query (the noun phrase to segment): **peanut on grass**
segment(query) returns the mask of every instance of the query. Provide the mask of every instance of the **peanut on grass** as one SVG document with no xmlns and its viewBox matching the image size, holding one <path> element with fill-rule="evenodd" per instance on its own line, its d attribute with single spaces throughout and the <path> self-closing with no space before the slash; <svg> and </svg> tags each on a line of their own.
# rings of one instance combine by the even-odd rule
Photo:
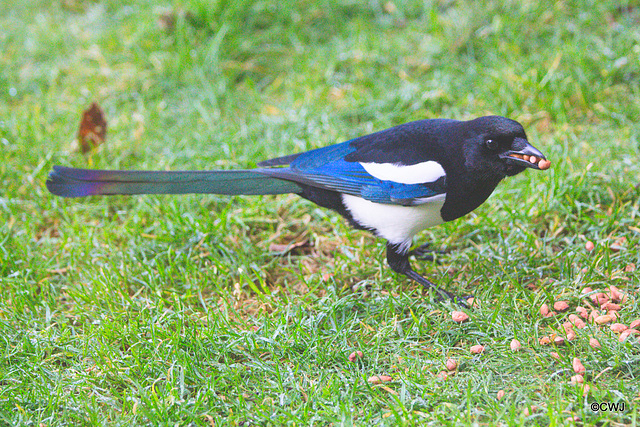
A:
<svg viewBox="0 0 640 427">
<path fill-rule="evenodd" d="M 451 371 L 441 371 L 437 374 L 437 378 L 444 380 L 448 378 L 452 373 Z"/>
<path fill-rule="evenodd" d="M 572 362 L 572 366 L 575 373 L 579 374 L 583 374 L 586 372 L 586 368 L 584 366 L 578 358 L 574 357 Z"/>
<path fill-rule="evenodd" d="M 619 333 L 623 332 L 629 328 L 625 325 L 621 323 L 613 323 L 610 327 L 610 329 L 614 332 Z"/>
<path fill-rule="evenodd" d="M 474 354 L 480 354 L 484 352 L 485 348 L 483 345 L 478 345 L 475 345 L 470 348 L 470 352 Z"/>
<path fill-rule="evenodd" d="M 603 309 L 609 311 L 617 311 L 621 310 L 621 306 L 615 303 L 611 302 L 606 302 L 600 307 Z"/>
<path fill-rule="evenodd" d="M 368 381 L 371 384 L 378 384 L 392 381 L 392 377 L 387 375 L 374 375 L 369 378 Z"/>
<path fill-rule="evenodd" d="M 619 336 L 619 342 L 623 342 L 631 335 L 638 335 L 639 333 L 639 331 L 635 329 L 626 329 L 626 330 L 622 332 Z"/>
<path fill-rule="evenodd" d="M 358 350 L 353 352 L 348 356 L 348 360 L 353 363 L 356 359 L 364 357 L 363 356 L 363 352 Z"/>
<path fill-rule="evenodd" d="M 580 384 L 584 383 L 584 378 L 582 375 L 578 374 L 577 374 L 571 377 L 571 384 Z"/>
<path fill-rule="evenodd" d="M 465 313 L 461 311 L 453 311 L 451 314 L 452 319 L 457 323 L 461 323 L 467 321 L 470 317 Z"/>
<path fill-rule="evenodd" d="M 540 310 L 539 311 L 542 316 L 547 317 L 547 316 L 550 312 L 550 310 L 547 304 L 545 302 L 540 308 Z"/>
<path fill-rule="evenodd" d="M 554 309 L 558 311 L 559 312 L 563 312 L 569 309 L 569 305 L 567 301 L 558 301 L 554 303 Z"/>
<path fill-rule="evenodd" d="M 595 317 L 594 322 L 599 325 L 603 325 L 611 322 L 614 320 L 612 316 L 607 314 L 608 315 L 602 315 Z"/>
</svg>

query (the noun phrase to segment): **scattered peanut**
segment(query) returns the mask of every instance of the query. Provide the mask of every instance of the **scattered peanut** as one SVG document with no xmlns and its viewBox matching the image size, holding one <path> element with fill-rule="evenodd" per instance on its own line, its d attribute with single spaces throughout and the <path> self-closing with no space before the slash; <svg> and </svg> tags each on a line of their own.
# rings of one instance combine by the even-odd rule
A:
<svg viewBox="0 0 640 427">
<path fill-rule="evenodd" d="M 374 375 L 369 378 L 368 381 L 371 384 L 379 384 L 384 382 L 388 382 L 392 381 L 392 377 L 387 375 Z"/>
<path fill-rule="evenodd" d="M 452 319 L 456 322 L 461 323 L 469 319 L 469 316 L 465 313 L 461 311 L 453 311 L 451 314 Z"/>
<path fill-rule="evenodd" d="M 627 329 L 620 334 L 619 339 L 620 342 L 624 342 L 630 335 L 638 335 L 639 333 L 639 331 L 635 329 Z"/>
<path fill-rule="evenodd" d="M 579 329 L 583 329 L 586 325 L 586 324 L 581 318 L 574 314 L 570 314 L 569 316 L 569 320 L 573 326 L 574 326 Z"/>
<path fill-rule="evenodd" d="M 483 345 L 475 345 L 470 348 L 470 352 L 474 354 L 480 354 L 484 352 L 485 348 Z"/>
<path fill-rule="evenodd" d="M 625 325 L 621 323 L 613 323 L 610 327 L 610 329 L 614 332 L 619 333 L 623 332 L 629 328 Z"/>
<path fill-rule="evenodd" d="M 546 303 L 541 306 L 539 311 L 542 316 L 547 317 L 547 316 L 550 312 L 550 310 L 547 304 Z"/>
<path fill-rule="evenodd" d="M 569 322 L 564 322 L 563 325 L 562 325 L 565 332 L 566 333 L 567 333 L 571 330 L 573 330 L 573 323 Z"/>
<path fill-rule="evenodd" d="M 513 339 L 510 344 L 510 347 L 511 351 L 519 351 L 521 347 L 521 343 L 516 339 Z"/>
<path fill-rule="evenodd" d="M 563 312 L 567 310 L 568 310 L 569 306 L 568 302 L 564 301 L 558 301 L 554 303 L 554 309 L 558 311 L 559 312 Z"/>
<path fill-rule="evenodd" d="M 364 357 L 363 356 L 363 352 L 358 350 L 353 352 L 348 356 L 348 360 L 353 363 L 356 359 Z"/>
<path fill-rule="evenodd" d="M 621 306 L 615 303 L 611 302 L 605 302 L 601 307 L 602 309 L 610 311 L 619 311 L 621 308 Z"/>
<path fill-rule="evenodd" d="M 598 292 L 600 293 L 595 294 L 595 298 L 596 298 L 594 302 L 601 306 L 609 301 L 609 296 L 602 292 Z"/>
<path fill-rule="evenodd" d="M 594 320 L 595 323 L 599 325 L 601 325 L 609 323 L 613 321 L 614 320 L 611 315 L 610 315 L 606 314 L 608 315 L 603 315 L 597 316 Z"/>
<path fill-rule="evenodd" d="M 590 241 L 587 241 L 585 245 L 585 249 L 589 252 L 593 251 L 595 247 L 594 243 Z"/>
<path fill-rule="evenodd" d="M 591 347 L 595 349 L 597 348 L 601 348 L 601 345 L 598 340 L 594 338 L 590 338 L 589 343 Z"/>
<path fill-rule="evenodd" d="M 621 302 L 623 297 L 623 295 L 616 286 L 611 285 L 609 288 L 609 292 L 611 300 L 615 302 Z"/>
<path fill-rule="evenodd" d="M 580 316 L 586 319 L 588 318 L 588 311 L 586 308 L 579 306 L 576 309 L 576 310 Z"/>
<path fill-rule="evenodd" d="M 584 383 L 584 378 L 582 375 L 578 374 L 577 374 L 571 377 L 571 384 L 580 384 Z"/>
<path fill-rule="evenodd" d="M 497 399 L 500 400 L 504 397 L 505 393 L 504 390 L 499 390 L 497 393 Z"/>
<path fill-rule="evenodd" d="M 578 358 L 574 357 L 572 362 L 572 366 L 575 373 L 579 374 L 583 374 L 586 372 L 586 368 L 584 366 Z"/>
<path fill-rule="evenodd" d="M 446 362 L 446 367 L 449 371 L 453 371 L 456 369 L 458 365 L 457 361 L 451 358 L 449 358 Z"/>
</svg>

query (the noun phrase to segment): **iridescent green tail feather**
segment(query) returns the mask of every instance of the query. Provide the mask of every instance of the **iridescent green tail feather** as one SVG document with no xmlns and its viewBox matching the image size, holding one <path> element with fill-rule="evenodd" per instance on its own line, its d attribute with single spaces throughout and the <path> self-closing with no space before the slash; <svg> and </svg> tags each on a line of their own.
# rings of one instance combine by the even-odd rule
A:
<svg viewBox="0 0 640 427">
<path fill-rule="evenodd" d="M 260 169 L 248 170 L 216 171 L 132 171 L 94 170 L 70 168 L 59 166 L 55 166 L 50 174 L 46 183 L 48 190 L 53 194 L 64 197 L 80 197 L 92 195 L 139 194 L 174 194 L 205 193 L 229 195 L 259 195 L 293 193 L 298 193 L 303 189 L 293 182 L 268 176 L 260 173 Z"/>
</svg>

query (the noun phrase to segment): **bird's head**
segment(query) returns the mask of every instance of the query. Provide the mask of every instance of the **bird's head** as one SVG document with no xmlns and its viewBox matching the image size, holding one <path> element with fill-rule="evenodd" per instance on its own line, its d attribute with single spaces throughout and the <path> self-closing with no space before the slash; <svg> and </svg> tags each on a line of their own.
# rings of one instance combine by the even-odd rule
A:
<svg viewBox="0 0 640 427">
<path fill-rule="evenodd" d="M 549 169 L 551 163 L 542 153 L 528 142 L 524 129 L 519 123 L 513 120 L 498 116 L 486 116 L 467 122 L 470 134 L 465 145 L 466 166 L 469 170 L 484 174 L 490 174 L 494 176 L 513 176 L 528 168 L 543 170 Z"/>
</svg>

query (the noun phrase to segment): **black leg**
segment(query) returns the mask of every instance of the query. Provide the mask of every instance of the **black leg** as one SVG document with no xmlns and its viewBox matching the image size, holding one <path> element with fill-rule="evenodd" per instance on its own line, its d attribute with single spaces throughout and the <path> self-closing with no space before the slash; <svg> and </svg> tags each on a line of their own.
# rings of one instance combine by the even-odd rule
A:
<svg viewBox="0 0 640 427">
<path fill-rule="evenodd" d="M 448 299 L 458 304 L 467 305 L 464 301 L 455 295 L 439 288 L 433 283 L 420 275 L 413 270 L 408 260 L 410 252 L 401 245 L 395 244 L 387 243 L 387 259 L 389 266 L 396 272 L 402 274 L 419 283 L 426 289 L 432 289 L 438 293 L 441 299 Z"/>
<path fill-rule="evenodd" d="M 408 256 L 413 256 L 417 258 L 417 259 L 431 261 L 436 261 L 436 255 L 441 255 L 447 253 L 444 251 L 439 251 L 428 248 L 430 247 L 430 243 L 425 243 L 413 249 L 408 252 Z"/>
</svg>

